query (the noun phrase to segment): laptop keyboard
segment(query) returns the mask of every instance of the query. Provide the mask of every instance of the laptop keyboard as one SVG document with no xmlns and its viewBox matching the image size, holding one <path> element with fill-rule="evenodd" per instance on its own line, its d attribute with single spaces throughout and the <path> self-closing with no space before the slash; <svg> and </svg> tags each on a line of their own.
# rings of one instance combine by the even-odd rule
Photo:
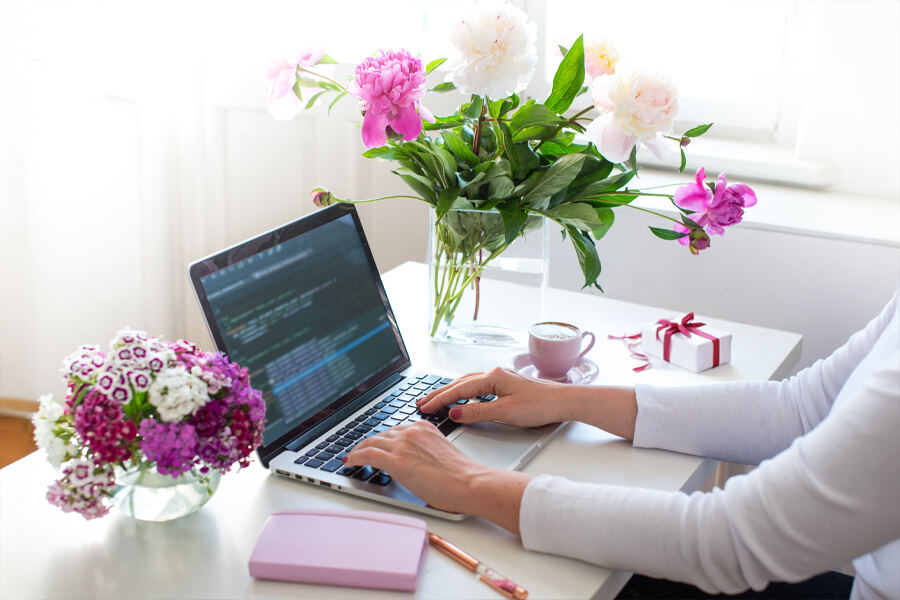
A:
<svg viewBox="0 0 900 600">
<path fill-rule="evenodd" d="M 295 463 L 384 486 L 392 481 L 389 474 L 367 465 L 362 467 L 344 467 L 341 459 L 361 441 L 396 425 L 424 420 L 430 421 L 446 436 L 461 425 L 449 419 L 449 410 L 452 406 L 464 404 L 470 400 L 461 400 L 432 414 L 424 414 L 419 411 L 415 401 L 453 380 L 426 373 L 418 373 L 395 386 L 389 395 L 358 416 L 348 421 L 332 435 L 297 459 Z M 492 401 L 495 395 L 477 396 L 476 401 Z"/>
</svg>

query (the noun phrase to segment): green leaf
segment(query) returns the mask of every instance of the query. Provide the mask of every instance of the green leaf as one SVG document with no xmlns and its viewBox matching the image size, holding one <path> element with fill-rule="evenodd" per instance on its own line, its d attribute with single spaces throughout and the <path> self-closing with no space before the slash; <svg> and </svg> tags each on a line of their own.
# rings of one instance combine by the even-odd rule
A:
<svg viewBox="0 0 900 600">
<path fill-rule="evenodd" d="M 546 204 L 554 193 L 568 186 L 577 176 L 586 157 L 579 154 L 562 156 L 547 169 L 537 183 L 523 198 L 523 203 L 541 210 L 541 207 L 546 208 Z"/>
<path fill-rule="evenodd" d="M 381 158 L 391 160 L 397 160 L 397 153 L 394 148 L 387 146 L 382 146 L 380 147 L 371 148 L 362 153 L 362 156 L 366 158 Z"/>
<path fill-rule="evenodd" d="M 702 135 L 710 129 L 714 123 L 710 123 L 695 127 L 687 131 L 682 135 L 689 137 L 697 137 Z"/>
<path fill-rule="evenodd" d="M 330 114 L 331 109 L 335 106 L 338 101 L 348 94 L 348 92 L 347 91 L 343 91 L 336 95 L 335 97 L 329 105 L 328 108 L 328 114 Z"/>
<path fill-rule="evenodd" d="M 681 219 L 685 226 L 691 229 L 703 229 L 700 225 L 691 219 L 686 215 L 682 214 Z"/>
<path fill-rule="evenodd" d="M 313 79 L 302 77 L 298 77 L 295 83 L 295 87 L 308 88 L 314 88 L 321 87 L 318 81 Z"/>
<path fill-rule="evenodd" d="M 560 156 L 568 154 L 575 154 L 583 152 L 587 147 L 587 145 L 581 144 L 573 144 L 565 145 L 550 141 L 542 143 L 540 150 L 542 154 L 554 156 Z"/>
<path fill-rule="evenodd" d="M 537 125 L 555 125 L 563 122 L 556 113 L 552 112 L 544 105 L 531 102 L 525 105 L 516 111 L 509 123 L 510 129 L 515 132 L 526 127 Z"/>
<path fill-rule="evenodd" d="M 593 229 L 592 233 L 595 239 L 599 240 L 607 233 L 614 223 L 615 217 L 614 211 L 610 208 L 597 208 L 597 213 L 601 223 L 599 227 Z"/>
<path fill-rule="evenodd" d="M 601 263 L 592 239 L 574 227 L 568 226 L 565 227 L 576 253 L 581 268 L 585 278 L 584 288 L 592 285 L 596 285 L 596 281 L 600 275 L 601 271 Z"/>
<path fill-rule="evenodd" d="M 441 58 L 433 60 L 426 65 L 426 70 L 425 75 L 428 75 L 447 60 L 446 58 Z"/>
<path fill-rule="evenodd" d="M 638 196 L 635 194 L 615 194 L 607 195 L 605 194 L 598 199 L 583 200 L 581 201 L 586 202 L 597 208 L 606 207 L 613 208 L 631 203 Z"/>
<path fill-rule="evenodd" d="M 683 147 L 680 147 L 681 159 L 679 170 L 679 172 L 683 172 L 686 166 L 686 156 Z"/>
<path fill-rule="evenodd" d="M 577 201 L 591 199 L 595 199 L 602 200 L 602 198 L 597 198 L 598 195 L 607 192 L 618 190 L 628 183 L 635 175 L 635 171 L 629 171 L 621 173 L 596 181 L 591 182 L 586 185 L 574 195 L 573 200 Z"/>
<path fill-rule="evenodd" d="M 423 126 L 425 130 L 438 130 L 460 126 L 466 123 L 466 119 L 462 116 L 455 115 L 447 117 L 438 117 L 435 119 L 435 123 L 423 122 Z"/>
<path fill-rule="evenodd" d="M 488 197 L 492 199 L 505 199 L 512 195 L 515 186 L 512 180 L 507 177 L 500 176 L 491 179 L 488 185 Z"/>
<path fill-rule="evenodd" d="M 584 64 L 583 35 L 579 37 L 563 58 L 554 77 L 551 94 L 544 104 L 550 110 L 560 114 L 564 113 L 571 105 L 574 99 L 584 82 L 585 73 Z"/>
<path fill-rule="evenodd" d="M 675 231 L 670 229 L 664 229 L 651 226 L 649 228 L 653 234 L 660 238 L 664 240 L 676 240 L 688 235 L 688 233 Z"/>
<path fill-rule="evenodd" d="M 432 204 L 437 204 L 437 198 L 431 184 L 432 182 L 423 176 L 412 173 L 404 172 L 400 170 L 392 171 L 397 175 L 415 192 L 426 201 Z"/>
<path fill-rule="evenodd" d="M 318 60 L 316 64 L 338 64 L 338 61 L 326 54 L 322 54 L 324 55 Z"/>
<path fill-rule="evenodd" d="M 313 106 L 316 100 L 326 92 L 325 90 L 318 92 L 311 96 L 305 106 L 305 109 L 308 110 Z"/>
<path fill-rule="evenodd" d="M 567 54 L 568 50 L 569 49 L 560 44 L 558 44 L 558 47 L 560 51 L 562 56 L 564 56 Z"/>
<path fill-rule="evenodd" d="M 530 140 L 541 140 L 553 138 L 556 134 L 558 130 L 556 126 L 531 126 L 518 130 L 513 136 L 513 142 L 515 143 Z"/>
<path fill-rule="evenodd" d="M 464 115 L 472 119 L 477 119 L 481 116 L 483 105 L 483 101 L 481 97 L 476 95 L 472 95 L 470 102 L 464 106 L 462 111 Z"/>
<path fill-rule="evenodd" d="M 532 149 L 528 143 L 516 143 L 513 145 L 519 164 L 519 168 L 516 174 L 517 179 L 523 179 L 540 166 L 540 158 Z"/>
<path fill-rule="evenodd" d="M 456 178 L 457 164 L 454 155 L 450 152 L 433 143 L 429 143 L 428 146 L 434 154 L 439 160 L 443 168 L 445 174 L 448 181 L 454 181 Z"/>
<path fill-rule="evenodd" d="M 473 166 L 477 165 L 479 162 L 478 158 L 464 141 L 453 133 L 444 131 L 441 136 L 447 148 L 458 158 Z"/>
<path fill-rule="evenodd" d="M 428 91 L 437 92 L 446 92 L 455 90 L 456 86 L 451 82 L 445 82 L 438 84 Z"/>
<path fill-rule="evenodd" d="M 443 190 L 438 194 L 436 208 L 436 217 L 438 220 L 442 218 L 451 207 L 459 196 L 460 189 L 457 185 Z"/>
<path fill-rule="evenodd" d="M 321 80 L 316 82 L 316 87 L 332 91 L 340 92 L 344 88 L 327 81 Z"/>
<path fill-rule="evenodd" d="M 546 214 L 554 220 L 565 226 L 573 226 L 580 230 L 593 230 L 602 226 L 602 222 L 598 214 L 597 209 L 585 203 L 570 203 L 554 207 L 547 210 Z"/>
<path fill-rule="evenodd" d="M 518 200 L 512 200 L 497 208 L 501 215 L 503 221 L 505 240 L 507 244 L 512 243 L 521 232 L 527 220 L 527 212 L 520 210 Z"/>
<path fill-rule="evenodd" d="M 502 141 L 504 154 L 509 162 L 512 170 L 514 173 L 518 173 L 520 169 L 520 164 L 519 157 L 514 144 L 512 135 L 507 124 L 502 122 L 498 124 L 502 137 Z"/>
</svg>

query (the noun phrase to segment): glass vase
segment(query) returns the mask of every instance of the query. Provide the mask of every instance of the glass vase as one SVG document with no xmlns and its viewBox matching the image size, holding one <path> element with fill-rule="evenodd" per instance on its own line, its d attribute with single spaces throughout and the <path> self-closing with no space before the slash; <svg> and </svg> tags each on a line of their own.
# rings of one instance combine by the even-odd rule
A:
<svg viewBox="0 0 900 600">
<path fill-rule="evenodd" d="M 520 236 L 510 243 L 506 242 L 503 218 L 497 211 L 450 210 L 438 221 L 432 208 L 430 220 L 429 261 L 429 331 L 432 339 L 441 342 L 503 346 L 520 346 L 527 343 L 527 326 L 545 318 L 545 300 L 549 277 L 549 222 L 542 216 L 529 216 Z"/>
<path fill-rule="evenodd" d="M 209 500 L 219 485 L 221 474 L 217 469 L 211 469 L 205 474 L 200 472 L 196 467 L 176 477 L 160 474 L 153 463 L 142 461 L 123 468 L 116 468 L 116 478 L 117 486 L 111 502 L 121 511 L 137 520 L 146 521 L 167 521 L 179 518 L 195 512 Z"/>
</svg>

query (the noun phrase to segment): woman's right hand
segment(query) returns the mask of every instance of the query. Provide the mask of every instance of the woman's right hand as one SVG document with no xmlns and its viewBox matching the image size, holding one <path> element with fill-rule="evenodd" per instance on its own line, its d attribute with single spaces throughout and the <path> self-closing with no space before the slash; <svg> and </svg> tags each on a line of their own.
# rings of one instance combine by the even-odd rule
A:
<svg viewBox="0 0 900 600">
<path fill-rule="evenodd" d="M 498 367 L 483 373 L 470 373 L 431 393 L 418 401 L 418 406 L 423 413 L 433 413 L 460 400 L 493 394 L 498 397 L 493 401 L 473 402 L 451 408 L 449 414 L 452 420 L 461 423 L 474 423 L 484 421 L 495 421 L 521 427 L 536 427 L 551 423 L 557 423 L 567 419 L 564 398 L 572 392 L 574 386 L 559 383 L 540 381 L 525 377 L 511 370 Z"/>
</svg>

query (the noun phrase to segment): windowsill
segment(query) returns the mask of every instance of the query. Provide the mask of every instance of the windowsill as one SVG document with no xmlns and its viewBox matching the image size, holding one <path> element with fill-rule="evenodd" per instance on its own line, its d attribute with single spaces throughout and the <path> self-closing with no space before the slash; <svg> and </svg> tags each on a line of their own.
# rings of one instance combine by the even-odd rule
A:
<svg viewBox="0 0 900 600">
<path fill-rule="evenodd" d="M 896 199 L 861 196 L 838 192 L 805 189 L 775 184 L 750 182 L 759 199 L 758 204 L 746 211 L 740 227 L 865 243 L 900 248 L 900 201 Z M 687 168 L 683 174 L 644 167 L 628 187 L 647 188 L 679 181 L 686 183 L 692 180 L 694 172 Z M 642 197 L 635 201 L 640 206 L 669 214 L 677 212 L 668 199 L 657 197 Z M 707 167 L 707 178 L 714 177 L 720 171 Z M 674 192 L 675 186 L 658 191 Z"/>
<path fill-rule="evenodd" d="M 704 137 L 695 139 L 685 150 L 687 159 L 685 172 L 693 173 L 701 166 L 705 167 L 708 175 L 724 172 L 735 178 L 747 181 L 757 181 L 805 188 L 822 189 L 831 184 L 831 171 L 828 163 L 797 157 L 793 149 L 782 147 L 772 143 L 740 141 Z M 638 155 L 639 164 L 667 170 L 676 169 L 679 163 L 678 154 L 667 160 L 659 160 L 643 146 Z"/>
</svg>

